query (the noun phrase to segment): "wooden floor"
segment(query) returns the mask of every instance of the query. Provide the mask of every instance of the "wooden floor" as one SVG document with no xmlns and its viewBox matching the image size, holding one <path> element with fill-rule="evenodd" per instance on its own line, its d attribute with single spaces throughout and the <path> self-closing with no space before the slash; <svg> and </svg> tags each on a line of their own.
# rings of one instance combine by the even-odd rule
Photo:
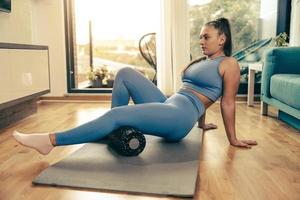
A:
<svg viewBox="0 0 300 200">
<path fill-rule="evenodd" d="M 219 125 L 218 129 L 204 133 L 200 156 L 199 179 L 196 188 L 195 199 L 214 199 L 219 200 L 226 199 L 231 200 L 235 199 L 242 200 L 273 200 L 277 199 L 288 200 L 300 200 L 300 132 L 290 127 L 276 119 L 276 110 L 271 111 L 271 116 L 267 117 L 259 115 L 260 108 L 258 103 L 253 107 L 247 107 L 245 103 L 237 103 L 237 115 L 236 124 L 239 138 L 248 138 L 257 140 L 259 145 L 248 150 L 232 147 L 228 144 L 222 123 L 219 104 L 213 105 L 207 112 L 207 122 L 213 122 Z M 109 108 L 109 104 L 101 103 L 48 103 L 44 102 L 39 104 L 38 113 L 31 116 L 5 129 L 0 131 L 0 200 L 19 200 L 24 199 L 29 200 L 55 200 L 64 199 L 79 200 L 109 199 L 113 200 L 134 199 L 150 200 L 155 199 L 176 199 L 157 196 L 143 196 L 118 193 L 101 192 L 93 190 L 80 190 L 68 188 L 40 186 L 35 186 L 30 183 L 43 169 L 67 156 L 82 145 L 55 148 L 48 156 L 43 156 L 34 151 L 19 145 L 12 139 L 12 133 L 15 129 L 26 132 L 52 131 L 67 129 L 83 123 L 102 114 Z"/>
</svg>

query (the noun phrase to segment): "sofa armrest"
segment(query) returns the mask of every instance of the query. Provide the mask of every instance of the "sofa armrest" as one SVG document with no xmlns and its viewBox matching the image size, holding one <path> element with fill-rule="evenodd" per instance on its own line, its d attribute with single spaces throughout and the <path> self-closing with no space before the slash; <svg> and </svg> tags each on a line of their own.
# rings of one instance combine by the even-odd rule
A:
<svg viewBox="0 0 300 200">
<path fill-rule="evenodd" d="M 270 97 L 270 80 L 272 75 L 277 74 L 300 74 L 300 47 L 274 47 L 276 48 L 271 48 L 266 52 L 264 60 L 264 67 L 262 72 L 261 89 L 261 93 L 262 97 L 267 96 L 265 97 Z"/>
</svg>

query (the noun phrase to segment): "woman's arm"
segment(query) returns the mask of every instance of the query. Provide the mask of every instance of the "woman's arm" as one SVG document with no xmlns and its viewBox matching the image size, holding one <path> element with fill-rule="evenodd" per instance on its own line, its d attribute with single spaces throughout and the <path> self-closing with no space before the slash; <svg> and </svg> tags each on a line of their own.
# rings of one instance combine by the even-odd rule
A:
<svg viewBox="0 0 300 200">
<path fill-rule="evenodd" d="M 221 99 L 221 111 L 227 137 L 231 145 L 241 147 L 245 147 L 250 148 L 252 144 L 253 145 L 257 144 L 256 141 L 248 140 L 238 140 L 236 136 L 235 121 L 235 100 L 239 85 L 240 79 L 240 70 L 239 66 L 237 62 L 234 58 L 228 58 L 221 63 L 221 67 L 223 71 L 223 84 L 224 82 L 223 89 L 223 95 Z"/>
</svg>

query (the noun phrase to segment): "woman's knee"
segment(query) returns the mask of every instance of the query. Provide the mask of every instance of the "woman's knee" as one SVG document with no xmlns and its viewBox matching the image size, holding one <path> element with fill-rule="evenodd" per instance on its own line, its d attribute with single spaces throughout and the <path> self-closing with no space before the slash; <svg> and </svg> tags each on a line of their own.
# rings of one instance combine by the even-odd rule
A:
<svg viewBox="0 0 300 200">
<path fill-rule="evenodd" d="M 128 79 L 129 78 L 134 74 L 137 72 L 133 69 L 129 67 L 125 67 L 121 69 L 117 72 L 116 78 Z"/>
<path fill-rule="evenodd" d="M 117 116 L 121 113 L 118 112 L 119 108 L 118 110 L 119 107 L 114 107 L 116 108 L 112 108 L 103 115 L 102 117 L 104 117 L 111 120 L 115 121 L 117 120 Z"/>
</svg>

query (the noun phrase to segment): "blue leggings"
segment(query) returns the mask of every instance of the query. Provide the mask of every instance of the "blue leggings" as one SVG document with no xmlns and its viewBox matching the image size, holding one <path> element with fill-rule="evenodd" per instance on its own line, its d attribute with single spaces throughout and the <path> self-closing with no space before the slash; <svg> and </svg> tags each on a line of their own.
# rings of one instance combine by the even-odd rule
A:
<svg viewBox="0 0 300 200">
<path fill-rule="evenodd" d="M 191 93 L 183 90 L 175 94 L 168 98 L 151 82 L 140 73 L 130 68 L 122 68 L 117 74 L 114 83 L 112 94 L 112 108 L 103 115 L 89 122 L 69 130 L 62 132 L 56 132 L 56 146 L 93 142 L 103 138 L 114 130 L 124 126 L 129 126 L 134 127 L 146 134 L 158 136 L 170 141 L 177 141 L 186 136 L 193 127 L 199 118 L 205 111 L 204 105 Z M 130 97 L 131 97 L 135 105 L 128 105 Z"/>
</svg>

